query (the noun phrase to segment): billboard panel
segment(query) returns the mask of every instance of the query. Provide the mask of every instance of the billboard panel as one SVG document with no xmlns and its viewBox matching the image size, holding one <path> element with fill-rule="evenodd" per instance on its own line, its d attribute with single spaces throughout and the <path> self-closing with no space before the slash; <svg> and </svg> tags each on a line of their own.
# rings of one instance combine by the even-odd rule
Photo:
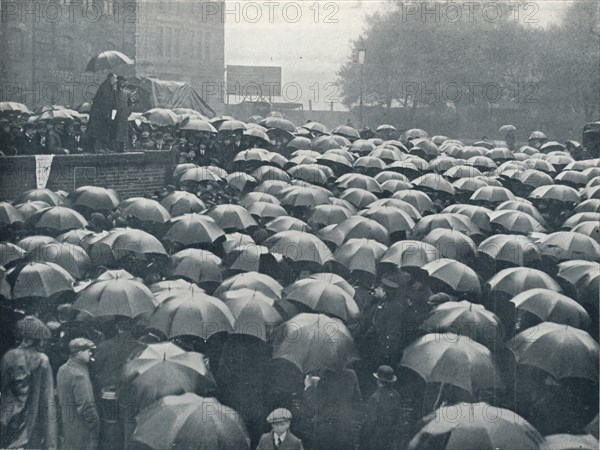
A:
<svg viewBox="0 0 600 450">
<path fill-rule="evenodd" d="M 227 93 L 233 95 L 244 97 L 262 97 L 267 98 L 281 96 L 281 67 L 269 66 L 257 66 L 227 65 Z"/>
</svg>

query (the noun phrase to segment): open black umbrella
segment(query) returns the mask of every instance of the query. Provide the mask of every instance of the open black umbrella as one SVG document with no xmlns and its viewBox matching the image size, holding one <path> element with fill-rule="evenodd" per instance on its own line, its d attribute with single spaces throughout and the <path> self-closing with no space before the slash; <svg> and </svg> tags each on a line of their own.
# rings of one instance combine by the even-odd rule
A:
<svg viewBox="0 0 600 450">
<path fill-rule="evenodd" d="M 240 450 L 250 450 L 250 440 L 246 432 L 244 424 L 236 411 L 220 403 L 215 397 L 204 398 L 192 393 L 187 393 L 182 395 L 165 397 L 141 412 L 137 419 L 137 425 L 132 437 L 134 441 L 139 442 L 155 450 L 169 449 L 174 450 L 205 449 Z"/>
<path fill-rule="evenodd" d="M 111 70 L 123 64 L 130 65 L 134 64 L 133 60 L 121 52 L 113 50 L 109 50 L 100 53 L 92 58 L 88 63 L 85 70 L 87 72 L 97 72 L 103 70 Z"/>
</svg>

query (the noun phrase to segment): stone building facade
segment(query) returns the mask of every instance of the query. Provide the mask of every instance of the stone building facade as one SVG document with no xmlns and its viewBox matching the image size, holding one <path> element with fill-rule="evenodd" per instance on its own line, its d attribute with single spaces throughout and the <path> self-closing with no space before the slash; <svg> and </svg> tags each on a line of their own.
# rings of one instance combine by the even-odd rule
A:
<svg viewBox="0 0 600 450">
<path fill-rule="evenodd" d="M 20 101 L 31 106 L 50 104 L 77 105 L 92 98 L 98 85 L 108 72 L 85 73 L 86 64 L 93 55 L 105 50 L 119 50 L 135 60 L 135 66 L 120 66 L 114 71 L 123 76 L 149 76 L 163 79 L 188 82 L 201 93 L 205 85 L 221 85 L 223 79 L 224 59 L 224 22 L 221 15 L 213 12 L 224 2 L 177 0 L 0 0 L 0 101 Z M 221 100 L 214 94 L 208 101 L 213 106 Z"/>
</svg>

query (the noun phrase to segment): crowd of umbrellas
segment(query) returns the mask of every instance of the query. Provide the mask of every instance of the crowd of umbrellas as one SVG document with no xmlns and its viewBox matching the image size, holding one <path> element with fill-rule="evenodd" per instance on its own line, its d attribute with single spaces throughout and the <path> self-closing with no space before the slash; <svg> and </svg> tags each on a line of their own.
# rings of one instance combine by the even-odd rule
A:
<svg viewBox="0 0 600 450">
<path fill-rule="evenodd" d="M 225 117 L 209 123 L 200 117 L 188 120 L 187 127 L 239 130 L 269 142 L 263 127 L 295 134 L 281 153 L 256 147 L 240 151 L 224 166 L 176 165 L 169 186 L 152 196 L 121 199 L 112 189 L 84 185 L 69 193 L 35 188 L 11 202 L 0 202 L 0 224 L 5 241 L 0 244 L 2 308 L 15 314 L 35 314 L 44 321 L 58 321 L 57 311 L 69 309 L 73 320 L 98 331 L 109 322 L 122 321 L 136 337 L 135 343 L 107 356 L 94 379 L 116 385 L 121 399 L 128 398 L 138 405 L 130 439 L 151 448 L 249 448 L 246 418 L 223 405 L 215 370 L 225 341 L 237 337 L 263 343 L 271 360 L 288 361 L 302 383 L 303 375 L 351 367 L 371 375 L 381 363 L 393 365 L 403 383 L 402 370 L 412 374 L 436 400 L 406 441 L 407 449 L 483 449 L 598 448 L 598 312 L 600 268 L 600 163 L 598 159 L 576 160 L 556 141 L 540 149 L 525 145 L 514 151 L 499 147 L 472 145 L 416 129 L 400 133 L 387 124 L 377 129 L 377 136 L 365 140 L 349 125 L 330 131 L 318 123 L 308 124 L 302 133 L 285 118 L 271 117 L 250 125 Z M 411 329 L 394 355 L 380 351 L 367 336 L 377 305 L 417 291 L 428 294 L 412 295 L 412 323 L 401 317 L 396 326 Z M 535 409 L 516 393 L 523 391 L 547 400 L 562 394 L 559 411 Z M 206 408 L 220 411 L 206 420 Z"/>
</svg>

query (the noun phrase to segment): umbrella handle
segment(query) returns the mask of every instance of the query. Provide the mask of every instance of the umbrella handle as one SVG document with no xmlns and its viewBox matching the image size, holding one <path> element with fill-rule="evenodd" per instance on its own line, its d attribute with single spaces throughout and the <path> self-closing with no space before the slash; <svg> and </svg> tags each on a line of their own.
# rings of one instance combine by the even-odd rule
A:
<svg viewBox="0 0 600 450">
<path fill-rule="evenodd" d="M 445 385 L 445 383 L 441 383 L 437 398 L 434 404 L 434 411 L 438 409 L 440 407 L 441 399 L 442 401 L 442 396 Z"/>
</svg>

